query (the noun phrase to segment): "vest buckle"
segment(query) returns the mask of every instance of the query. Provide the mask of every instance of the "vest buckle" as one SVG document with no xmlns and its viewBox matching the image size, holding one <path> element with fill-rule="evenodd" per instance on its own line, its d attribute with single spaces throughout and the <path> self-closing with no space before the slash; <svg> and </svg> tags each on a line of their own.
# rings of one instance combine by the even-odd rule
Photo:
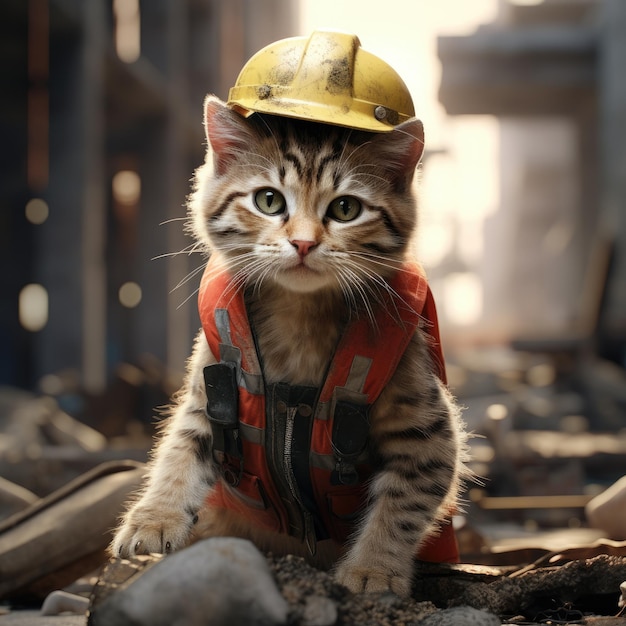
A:
<svg viewBox="0 0 626 626">
<path fill-rule="evenodd" d="M 348 486 L 353 486 L 359 484 L 359 476 L 354 464 L 346 462 L 343 459 L 338 461 L 333 472 L 334 484 L 340 484 Z"/>
</svg>

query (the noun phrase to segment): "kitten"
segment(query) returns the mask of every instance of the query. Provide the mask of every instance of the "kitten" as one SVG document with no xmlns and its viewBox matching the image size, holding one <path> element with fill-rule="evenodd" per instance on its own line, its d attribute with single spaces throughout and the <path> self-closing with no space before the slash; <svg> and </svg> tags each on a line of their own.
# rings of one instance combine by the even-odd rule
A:
<svg viewBox="0 0 626 626">
<path fill-rule="evenodd" d="M 344 328 L 355 320 L 366 320 L 375 336 L 383 305 L 396 320 L 404 304 L 390 284 L 410 257 L 409 246 L 416 227 L 416 202 L 411 184 L 424 147 L 422 123 L 413 119 L 387 133 L 371 133 L 258 113 L 246 119 L 210 95 L 205 104 L 205 125 L 208 141 L 206 162 L 197 170 L 190 205 L 191 228 L 211 256 L 205 280 L 222 279 L 227 303 L 242 293 L 263 371 L 263 383 L 269 388 L 275 383 L 320 388 Z M 212 354 L 203 330 L 197 336 L 184 384 L 154 452 L 142 493 L 125 514 L 110 549 L 116 555 L 177 550 L 200 536 L 225 535 L 247 537 L 267 551 L 302 554 L 318 565 L 335 565 L 337 579 L 354 592 L 391 590 L 400 595 L 409 594 L 414 558 L 418 550 L 455 508 L 464 468 L 465 438 L 458 409 L 439 376 L 427 329 L 419 327 L 414 332 L 390 380 L 370 409 L 367 456 L 374 472 L 362 488 L 367 490 L 364 510 L 349 524 L 350 538 L 342 544 L 310 531 L 295 537 L 270 530 L 231 510 L 209 505 L 214 490 L 226 491 L 222 452 L 211 449 L 216 436 L 207 415 L 207 396 L 204 369 L 220 360 L 220 354 Z"/>
</svg>

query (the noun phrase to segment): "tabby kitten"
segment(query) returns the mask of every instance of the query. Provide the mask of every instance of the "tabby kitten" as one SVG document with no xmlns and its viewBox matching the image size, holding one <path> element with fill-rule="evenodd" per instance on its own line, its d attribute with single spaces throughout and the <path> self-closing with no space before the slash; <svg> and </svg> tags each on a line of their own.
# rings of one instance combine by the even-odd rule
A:
<svg viewBox="0 0 626 626">
<path fill-rule="evenodd" d="M 244 289 L 247 312 L 257 337 L 257 347 L 266 383 L 320 386 L 345 323 L 354 317 L 369 316 L 375 325 L 374 313 L 386 294 L 395 297 L 387 283 L 409 256 L 409 244 L 416 226 L 416 203 L 411 184 L 424 147 L 422 123 L 412 119 L 388 133 L 371 133 L 257 113 L 246 119 L 210 95 L 205 104 L 205 126 L 208 140 L 207 161 L 197 170 L 190 208 L 192 231 L 211 254 L 211 267 L 226 268 L 232 278 L 231 287 Z M 336 579 L 354 592 L 391 590 L 400 595 L 408 595 L 415 552 L 454 509 L 462 476 L 465 439 L 457 407 L 436 374 L 425 333 L 418 327 L 390 382 L 370 410 L 369 446 L 375 472 L 368 484 L 368 503 L 345 546 L 322 541 L 314 557 L 303 542 L 259 528 L 231 511 L 204 506 L 207 495 L 222 475 L 214 460 L 203 369 L 216 361 L 201 330 L 196 340 L 185 382 L 155 450 L 143 490 L 127 512 L 111 546 L 114 555 L 173 551 L 202 536 L 227 535 L 251 538 L 261 549 L 300 554 L 321 565 L 335 564 Z"/>
</svg>

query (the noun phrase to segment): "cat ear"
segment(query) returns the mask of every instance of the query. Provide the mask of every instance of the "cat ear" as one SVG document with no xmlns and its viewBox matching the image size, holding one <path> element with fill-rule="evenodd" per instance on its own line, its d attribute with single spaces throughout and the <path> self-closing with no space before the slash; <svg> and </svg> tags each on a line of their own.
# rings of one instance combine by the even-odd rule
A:
<svg viewBox="0 0 626 626">
<path fill-rule="evenodd" d="M 208 95 L 204 104 L 205 116 L 204 121 L 205 131 L 209 145 L 212 150 L 214 167 L 217 174 L 221 176 L 227 169 L 229 164 L 244 150 L 249 149 L 253 136 L 251 129 L 243 116 L 227 107 L 217 96 Z"/>
<path fill-rule="evenodd" d="M 377 135 L 377 140 L 380 144 L 380 154 L 382 158 L 384 167 L 389 170 L 391 176 L 400 191 L 410 185 L 424 150 L 424 131 L 422 122 L 417 119 L 411 119 L 398 126 L 391 132 Z"/>
</svg>

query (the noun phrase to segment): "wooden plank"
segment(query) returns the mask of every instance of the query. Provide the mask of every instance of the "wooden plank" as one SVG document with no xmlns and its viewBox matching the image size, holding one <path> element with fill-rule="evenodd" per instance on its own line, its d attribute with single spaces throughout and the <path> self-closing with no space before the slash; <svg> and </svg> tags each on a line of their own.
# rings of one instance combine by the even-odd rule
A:
<svg viewBox="0 0 626 626">
<path fill-rule="evenodd" d="M 479 507 L 485 510 L 509 510 L 532 509 L 552 509 L 575 508 L 584 508 L 593 496 L 585 495 L 557 495 L 553 496 L 522 496 L 500 497 L 481 497 L 475 502 Z"/>
</svg>

